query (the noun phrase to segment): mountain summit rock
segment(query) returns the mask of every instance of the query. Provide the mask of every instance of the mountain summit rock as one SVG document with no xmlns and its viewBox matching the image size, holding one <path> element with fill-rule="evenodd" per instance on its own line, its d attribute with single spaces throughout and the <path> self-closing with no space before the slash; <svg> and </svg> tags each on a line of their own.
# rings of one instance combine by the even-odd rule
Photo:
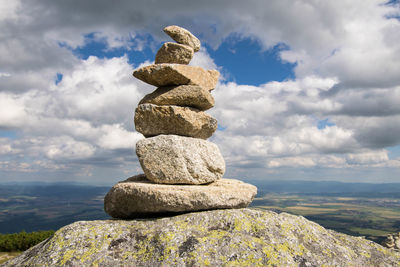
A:
<svg viewBox="0 0 400 267">
<path fill-rule="evenodd" d="M 400 266 L 400 253 L 383 247 L 378 244 L 360 237 L 354 237 L 328 230 L 302 217 L 284 213 L 278 214 L 273 212 L 250 209 L 226 209 L 184 214 L 178 216 L 155 219 L 80 221 L 64 227 L 57 231 L 53 237 L 35 246 L 2 266 L 180 266 Z"/>
</svg>

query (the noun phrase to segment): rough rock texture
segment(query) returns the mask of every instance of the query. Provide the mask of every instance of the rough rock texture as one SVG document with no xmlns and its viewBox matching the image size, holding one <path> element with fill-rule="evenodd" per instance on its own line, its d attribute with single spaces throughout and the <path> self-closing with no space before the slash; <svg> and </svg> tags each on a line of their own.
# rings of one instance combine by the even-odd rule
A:
<svg viewBox="0 0 400 267">
<path fill-rule="evenodd" d="M 156 183 L 171 184 L 203 184 L 212 182 L 222 178 L 225 171 L 225 162 L 217 146 L 210 142 L 200 139 L 188 137 L 184 137 L 175 135 L 160 135 L 155 137 L 143 139 L 137 142 L 136 147 L 136 153 L 138 157 L 146 178 Z"/>
<path fill-rule="evenodd" d="M 398 233 L 388 234 L 386 238 L 383 242 L 382 245 L 385 247 L 393 249 L 400 250 L 400 232 Z"/>
<path fill-rule="evenodd" d="M 71 224 L 58 230 L 52 238 L 41 243 L 8 262 L 3 266 L 152 266 L 320 266 L 399 266 L 400 254 L 360 237 L 354 237 L 328 230 L 304 218 L 284 213 L 278 214 L 273 212 L 248 209 L 219 210 L 186 214 L 168 218 L 145 220 L 114 220 L 82 221 Z"/>
<path fill-rule="evenodd" d="M 183 28 L 178 26 L 172 25 L 173 26 L 168 26 L 163 29 L 165 33 L 169 35 L 172 39 L 181 44 L 187 45 L 193 48 L 195 52 L 199 51 L 200 49 L 201 44 L 199 39 L 195 37 L 192 33 L 187 30 Z"/>
<path fill-rule="evenodd" d="M 140 104 L 149 103 L 159 105 L 169 105 L 186 106 L 196 108 L 200 110 L 205 110 L 209 109 L 214 106 L 215 101 L 213 97 L 210 92 L 206 89 L 199 86 L 193 85 L 182 85 L 178 86 L 174 86 L 160 87 L 153 92 L 145 96 L 139 103 Z"/>
<path fill-rule="evenodd" d="M 168 42 L 163 44 L 161 48 L 158 51 L 155 58 L 155 64 L 165 63 L 188 64 L 192 58 L 194 53 L 193 49 L 189 46 L 170 42 Z"/>
<path fill-rule="evenodd" d="M 248 206 L 251 202 L 256 194 L 257 190 L 255 186 L 236 180 L 230 179 L 221 179 L 206 185 L 175 185 L 155 184 L 146 179 L 144 175 L 138 175 L 130 178 L 113 186 L 106 196 L 104 202 L 105 211 L 112 217 L 126 219 L 131 218 L 142 217 L 157 213 L 177 213 L 225 208 L 243 208 Z"/>
<path fill-rule="evenodd" d="M 218 82 L 219 72 L 215 70 L 205 70 L 201 67 L 184 65 L 180 64 L 170 64 L 164 63 L 162 64 L 155 64 L 146 66 L 138 69 L 133 72 L 133 76 L 147 83 L 158 87 L 172 85 L 198 85 L 208 90 L 213 90 Z"/>
<path fill-rule="evenodd" d="M 184 136 L 188 136 L 198 138 L 207 139 L 214 133 L 217 128 L 217 120 L 204 112 L 190 107 L 168 106 L 161 106 L 150 104 L 141 104 L 136 107 L 134 121 L 136 130 L 145 136 L 148 137 L 164 134 L 172 134 Z"/>
</svg>

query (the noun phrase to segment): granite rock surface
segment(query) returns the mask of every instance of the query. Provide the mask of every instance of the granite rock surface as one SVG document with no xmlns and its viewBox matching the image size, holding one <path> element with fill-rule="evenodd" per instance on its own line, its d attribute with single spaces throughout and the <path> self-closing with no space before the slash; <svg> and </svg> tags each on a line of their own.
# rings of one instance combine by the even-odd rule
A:
<svg viewBox="0 0 400 267">
<path fill-rule="evenodd" d="M 155 91 L 151 93 L 146 95 L 138 104 L 143 104 L 148 103 L 158 105 L 171 105 L 192 107 L 203 111 L 209 109 L 214 106 L 215 101 L 209 90 L 196 85 L 182 85 L 178 86 L 174 86 L 158 87 Z"/>
<path fill-rule="evenodd" d="M 219 72 L 215 70 L 204 70 L 203 68 L 196 66 L 191 66 L 180 64 L 174 64 L 165 63 L 161 64 L 154 64 L 150 65 L 137 69 L 133 72 L 133 76 L 149 84 L 159 87 L 173 85 L 198 85 L 208 90 L 212 90 L 215 89 L 219 76 Z"/>
<path fill-rule="evenodd" d="M 151 215 L 170 213 L 179 213 L 206 210 L 236 208 L 243 208 L 248 206 L 251 202 L 256 194 L 257 190 L 255 186 L 233 179 L 221 179 L 206 185 L 175 185 L 157 184 L 150 181 L 143 175 L 138 175 L 130 178 L 113 186 L 106 196 L 104 203 L 105 211 L 111 216 L 115 218 L 127 219 L 138 217 L 145 217 Z"/>
<path fill-rule="evenodd" d="M 165 63 L 188 64 L 191 60 L 193 56 L 194 52 L 192 48 L 189 46 L 176 43 L 168 42 L 163 44 L 161 48 L 158 51 L 155 58 L 155 64 Z"/>
<path fill-rule="evenodd" d="M 200 50 L 200 46 L 201 46 L 200 40 L 187 30 L 181 27 L 174 25 L 170 26 L 168 26 L 163 29 L 165 33 L 169 35 L 172 39 L 178 43 L 182 44 L 187 45 L 193 48 L 194 52 L 196 52 Z"/>
<path fill-rule="evenodd" d="M 143 139 L 137 142 L 136 147 L 136 153 L 138 157 L 146 178 L 156 183 L 169 184 L 203 184 L 212 182 L 222 178 L 225 171 L 225 162 L 219 150 L 217 145 L 202 139 L 172 135 L 159 135 L 159 136 Z"/>
<path fill-rule="evenodd" d="M 53 237 L 39 244 L 6 263 L 2 266 L 152 266 L 314 266 L 399 266 L 400 254 L 361 237 L 355 237 L 328 230 L 302 217 L 283 213 L 250 209 L 231 209 L 191 213 L 167 218 L 140 220 L 112 220 L 80 221 L 66 226 L 57 231 Z"/>
<path fill-rule="evenodd" d="M 217 120 L 204 112 L 190 107 L 168 106 L 162 106 L 150 104 L 140 104 L 136 109 L 134 119 L 136 130 L 141 133 L 146 137 L 150 137 L 162 134 L 171 134 L 206 139 L 210 137 L 214 133 L 217 128 Z"/>
</svg>

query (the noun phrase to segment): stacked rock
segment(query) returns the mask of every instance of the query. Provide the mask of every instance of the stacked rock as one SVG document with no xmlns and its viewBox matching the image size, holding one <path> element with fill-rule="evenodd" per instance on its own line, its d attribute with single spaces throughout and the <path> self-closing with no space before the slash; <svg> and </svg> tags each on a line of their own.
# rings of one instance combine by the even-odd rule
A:
<svg viewBox="0 0 400 267">
<path fill-rule="evenodd" d="M 163 31 L 178 43 L 165 42 L 156 55 L 155 64 L 134 70 L 133 76 L 147 83 L 158 87 L 155 91 L 145 96 L 140 102 L 136 109 L 134 118 L 136 130 L 146 137 L 136 143 L 136 153 L 144 173 L 130 178 L 113 186 L 105 198 L 105 211 L 114 218 L 133 218 L 151 215 L 156 216 L 165 213 L 178 213 L 216 209 L 247 207 L 253 199 L 257 191 L 255 186 L 236 180 L 222 178 L 225 171 L 225 162 L 217 146 L 206 140 L 217 130 L 217 120 L 204 112 L 214 106 L 214 100 L 210 92 L 215 88 L 220 73 L 215 70 L 205 70 L 200 67 L 187 65 L 195 54 L 200 48 L 200 41 L 188 31 L 178 26 L 168 26 Z"/>
</svg>

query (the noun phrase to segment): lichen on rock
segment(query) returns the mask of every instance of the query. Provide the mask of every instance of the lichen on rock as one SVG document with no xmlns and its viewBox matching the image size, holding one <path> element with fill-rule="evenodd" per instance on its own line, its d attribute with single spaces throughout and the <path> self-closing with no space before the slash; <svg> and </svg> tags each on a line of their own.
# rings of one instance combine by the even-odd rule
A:
<svg viewBox="0 0 400 267">
<path fill-rule="evenodd" d="M 354 237 L 328 230 L 304 218 L 284 213 L 279 214 L 269 211 L 250 209 L 228 209 L 193 213 L 158 219 L 134 220 L 119 220 L 81 221 L 62 228 L 50 239 L 43 242 L 2 266 L 167 266 L 400 266 L 400 253 L 385 248 L 373 242 L 360 237 Z"/>
</svg>

